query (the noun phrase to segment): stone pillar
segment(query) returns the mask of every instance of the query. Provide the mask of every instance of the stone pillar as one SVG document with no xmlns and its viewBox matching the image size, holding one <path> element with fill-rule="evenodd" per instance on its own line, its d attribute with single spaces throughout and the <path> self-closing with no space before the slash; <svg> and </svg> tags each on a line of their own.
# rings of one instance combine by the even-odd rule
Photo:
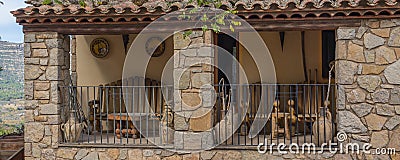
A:
<svg viewBox="0 0 400 160">
<path fill-rule="evenodd" d="M 77 36 L 73 35 L 71 37 L 71 45 L 70 43 L 71 47 L 71 75 L 72 83 L 75 87 L 77 84 L 77 73 L 76 71 L 77 67 L 77 63 L 76 46 L 76 37 Z"/>
<path fill-rule="evenodd" d="M 362 21 L 362 26 L 348 28 L 343 26 L 337 30 L 337 52 L 336 81 L 339 85 L 337 101 L 338 117 L 338 129 L 344 131 L 350 138 L 347 142 L 366 142 L 371 144 L 372 148 L 389 147 L 400 149 L 400 130 L 399 126 L 400 122 L 400 20 L 394 19 L 392 20 L 368 20 Z"/>
<path fill-rule="evenodd" d="M 174 113 L 174 129 L 176 130 L 174 138 L 175 149 L 182 149 L 186 150 L 195 149 L 203 149 L 213 145 L 212 135 L 213 119 L 213 105 L 212 98 L 213 92 L 214 76 L 213 70 L 214 60 L 214 53 L 212 47 L 212 31 L 192 31 L 194 32 L 185 38 L 182 32 L 174 34 Z"/>
<path fill-rule="evenodd" d="M 26 32 L 24 39 L 24 59 L 25 66 L 24 70 L 26 110 L 25 117 L 25 153 L 26 159 L 46 158 L 51 159 L 55 159 L 55 151 L 62 136 L 60 131 L 61 117 L 60 111 L 61 107 L 61 98 L 59 90 L 59 86 L 68 84 L 69 68 L 69 37 L 52 32 L 46 33 L 38 33 Z"/>
</svg>

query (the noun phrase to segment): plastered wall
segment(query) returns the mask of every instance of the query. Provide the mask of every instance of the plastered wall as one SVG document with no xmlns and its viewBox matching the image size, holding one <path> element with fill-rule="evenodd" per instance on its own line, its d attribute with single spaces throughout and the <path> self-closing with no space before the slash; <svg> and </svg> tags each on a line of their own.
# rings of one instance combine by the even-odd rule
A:
<svg viewBox="0 0 400 160">
<path fill-rule="evenodd" d="M 266 44 L 271 54 L 275 67 L 277 82 L 282 84 L 295 83 L 301 83 L 305 82 L 306 78 L 304 73 L 301 43 L 301 32 L 295 31 L 285 32 L 284 46 L 282 51 L 279 32 L 258 32 Z M 314 80 L 316 68 L 318 71 L 318 82 L 325 81 L 321 78 L 322 64 L 322 48 L 321 31 L 307 31 L 305 34 L 305 53 L 307 70 L 312 69 L 311 79 Z M 245 69 L 247 78 L 251 84 L 262 81 L 257 73 L 258 71 L 257 67 L 248 51 L 243 46 L 239 46 L 239 60 L 243 68 Z M 253 37 L 246 35 L 249 33 L 240 33 L 239 38 L 244 41 L 251 40 Z M 265 71 L 272 73 L 270 68 Z"/>
</svg>

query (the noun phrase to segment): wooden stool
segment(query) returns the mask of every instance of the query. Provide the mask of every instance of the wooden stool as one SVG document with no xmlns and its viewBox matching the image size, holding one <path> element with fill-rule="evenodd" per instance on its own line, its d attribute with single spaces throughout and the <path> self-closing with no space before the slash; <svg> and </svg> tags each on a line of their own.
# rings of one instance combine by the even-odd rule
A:
<svg viewBox="0 0 400 160">
<path fill-rule="evenodd" d="M 272 132 L 273 138 L 275 138 L 279 135 L 277 134 L 283 133 L 286 139 L 290 139 L 291 134 L 290 131 L 289 127 L 289 123 L 291 123 L 289 116 L 290 116 L 290 113 L 280 112 L 276 113 L 276 112 L 271 115 L 272 123 Z M 281 128 L 278 123 L 280 119 L 283 119 L 284 121 L 284 126 L 285 127 Z"/>
<path fill-rule="evenodd" d="M 138 138 L 138 136 L 137 136 L 139 132 L 138 131 L 133 124 L 132 121 L 131 117 L 126 115 L 110 115 L 112 114 L 108 115 L 108 120 L 115 120 L 116 124 L 115 133 L 118 139 L 122 138 L 121 135 L 123 136 L 128 135 L 133 137 L 131 138 Z M 124 128 L 127 124 L 124 123 L 128 123 L 128 128 Z"/>
</svg>

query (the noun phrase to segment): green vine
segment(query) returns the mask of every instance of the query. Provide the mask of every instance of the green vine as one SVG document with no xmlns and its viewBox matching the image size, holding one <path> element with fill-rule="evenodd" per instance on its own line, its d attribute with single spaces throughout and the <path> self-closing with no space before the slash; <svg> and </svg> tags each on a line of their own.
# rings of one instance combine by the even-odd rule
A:
<svg viewBox="0 0 400 160">
<path fill-rule="evenodd" d="M 59 0 L 43 0 L 42 3 L 44 5 L 58 4 L 62 5 L 63 3 Z M 86 0 L 79 0 L 78 2 L 81 7 L 86 7 L 87 5 L 85 1 Z M 104 3 L 102 2 L 97 3 L 100 5 L 101 5 Z M 0 3 L 2 3 L 1 0 Z"/>
<path fill-rule="evenodd" d="M 57 4 L 61 4 L 62 6 L 62 2 L 58 0 L 53 0 L 55 1 L 51 0 L 43 0 L 42 4 L 45 5 L 50 5 L 54 3 Z"/>
<path fill-rule="evenodd" d="M 179 18 L 183 20 L 190 20 L 194 17 L 198 17 L 201 16 L 200 20 L 200 24 L 202 31 L 211 30 L 216 33 L 222 32 L 221 31 L 221 27 L 229 27 L 230 31 L 234 32 L 235 30 L 235 26 L 240 26 L 242 22 L 227 18 L 232 14 L 236 14 L 239 12 L 235 10 L 227 10 L 221 13 L 216 14 L 212 15 L 207 15 L 207 11 L 206 13 L 202 13 L 200 12 L 205 11 L 207 5 L 208 6 L 215 6 L 215 8 L 219 8 L 222 6 L 222 2 L 219 0 L 196 0 L 197 4 L 198 7 L 185 9 L 178 17 Z M 190 30 L 184 32 L 184 37 L 185 37 L 191 34 L 193 32 Z M 193 3 L 193 0 L 190 0 L 189 3 Z M 202 14 L 204 15 L 199 15 Z"/>
<path fill-rule="evenodd" d="M 84 0 L 79 0 L 79 5 L 82 7 L 86 7 L 87 5 Z"/>
</svg>

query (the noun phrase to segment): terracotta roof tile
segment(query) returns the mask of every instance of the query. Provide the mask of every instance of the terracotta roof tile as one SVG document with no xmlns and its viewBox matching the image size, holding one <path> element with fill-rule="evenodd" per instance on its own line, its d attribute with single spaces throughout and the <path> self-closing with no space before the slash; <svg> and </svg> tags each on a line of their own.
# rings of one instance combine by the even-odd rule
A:
<svg viewBox="0 0 400 160">
<path fill-rule="evenodd" d="M 262 1 L 240 0 L 235 2 L 222 0 L 222 9 L 239 10 L 238 16 L 245 19 L 260 20 L 264 21 L 279 20 L 322 19 L 341 19 L 346 18 L 350 19 L 361 18 L 389 18 L 400 17 L 400 4 L 393 0 L 266 0 Z M 142 21 L 151 21 L 156 19 L 169 12 L 185 8 L 195 7 L 197 4 L 190 4 L 184 1 L 175 1 L 171 2 L 156 0 L 150 0 L 140 5 L 130 2 L 119 0 L 110 0 L 111 2 L 106 5 L 93 6 L 89 5 L 83 7 L 77 4 L 59 5 L 61 4 L 51 5 L 38 5 L 31 2 L 34 5 L 11 12 L 17 18 L 17 22 L 24 25 L 38 23 L 54 23 L 58 24 L 63 23 L 108 23 L 112 22 L 119 23 L 134 23 Z"/>
<path fill-rule="evenodd" d="M 37 13 L 44 15 L 52 13 L 59 14 L 75 14 L 84 13 L 91 14 L 95 13 L 106 14 L 112 12 L 120 14 L 127 12 L 138 13 L 142 11 L 142 9 L 149 13 L 155 12 L 159 9 L 164 12 L 169 12 L 175 8 L 179 9 L 196 6 L 196 4 L 190 4 L 184 1 L 176 2 L 169 2 L 161 0 L 151 0 L 146 2 L 141 5 L 137 5 L 132 2 L 126 2 L 114 3 L 120 1 L 116 0 L 111 0 L 110 4 L 97 6 L 89 5 L 82 7 L 77 4 L 61 5 L 58 4 L 54 5 L 41 5 L 38 0 L 34 1 L 32 0 L 27 2 L 34 5 L 11 12 L 15 15 L 25 14 L 29 15 Z M 240 0 L 236 2 L 228 1 L 223 1 L 221 8 L 224 8 L 232 10 L 236 10 L 242 8 L 245 10 L 252 10 L 257 7 L 265 11 L 273 9 L 287 10 L 288 9 L 300 10 L 310 8 L 318 9 L 320 8 L 359 7 L 370 7 L 380 5 L 388 7 L 397 5 L 396 0 L 266 0 L 262 1 Z"/>
</svg>

